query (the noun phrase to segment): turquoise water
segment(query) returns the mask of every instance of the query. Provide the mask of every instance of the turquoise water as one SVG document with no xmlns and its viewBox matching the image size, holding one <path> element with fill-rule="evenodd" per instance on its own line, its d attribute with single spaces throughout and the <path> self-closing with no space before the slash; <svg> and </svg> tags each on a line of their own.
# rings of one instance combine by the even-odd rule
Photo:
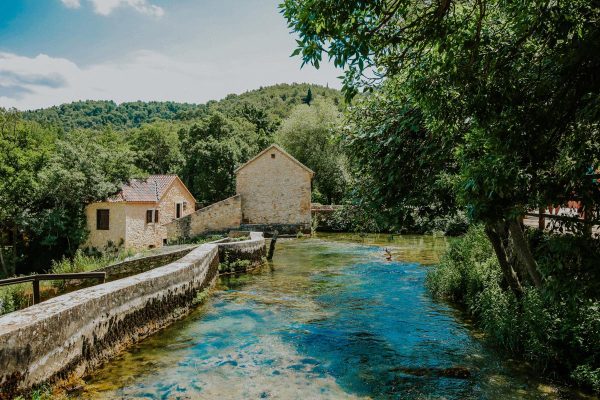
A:
<svg viewBox="0 0 600 400">
<path fill-rule="evenodd" d="M 485 349 L 470 326 L 450 306 L 432 301 L 424 287 L 426 264 L 434 263 L 446 244 L 444 238 L 422 237 L 379 237 L 353 238 L 337 235 L 328 235 L 323 238 L 279 241 L 273 263 L 254 274 L 222 280 L 211 299 L 192 315 L 136 346 L 98 371 L 88 381 L 84 398 L 194 399 L 198 398 L 243 399 L 343 399 L 347 398 L 406 399 L 506 399 L 571 398 L 574 393 L 536 378 L 533 372 Z M 439 370 L 456 367 L 469 370 L 471 376 L 466 379 L 444 377 Z M 382 245 L 392 252 L 392 260 L 387 262 Z"/>
</svg>

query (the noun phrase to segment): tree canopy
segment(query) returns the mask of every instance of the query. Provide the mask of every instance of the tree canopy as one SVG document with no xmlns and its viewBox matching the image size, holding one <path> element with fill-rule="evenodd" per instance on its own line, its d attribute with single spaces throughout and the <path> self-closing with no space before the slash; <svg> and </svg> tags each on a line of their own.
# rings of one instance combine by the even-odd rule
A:
<svg viewBox="0 0 600 400">
<path fill-rule="evenodd" d="M 347 98 L 353 97 L 361 87 L 369 91 L 380 90 L 396 97 L 396 103 L 406 105 L 423 117 L 423 126 L 430 132 L 418 138 L 408 136 L 401 130 L 388 140 L 392 151 L 408 149 L 415 138 L 421 146 L 436 145 L 435 151 L 417 153 L 421 163 L 434 166 L 437 177 L 444 173 L 436 157 L 441 152 L 451 156 L 450 162 L 457 165 L 450 178 L 456 201 L 465 207 L 472 221 L 484 223 L 508 282 L 516 293 L 521 291 L 521 281 L 529 281 L 539 287 L 542 280 L 516 219 L 526 210 L 549 204 L 558 204 L 574 196 L 582 199 L 589 211 L 600 202 L 600 193 L 586 174 L 599 165 L 600 67 L 600 9 L 598 0 L 509 2 L 497 0 L 449 0 L 426 2 L 415 0 L 379 1 L 285 0 L 281 6 L 290 28 L 299 34 L 298 47 L 293 54 L 301 55 L 303 62 L 318 66 L 325 53 L 338 67 L 345 67 L 344 91 Z M 380 129 L 389 119 L 382 113 L 378 118 L 381 123 L 358 123 L 372 133 L 382 137 Z M 510 237 L 523 272 L 520 277 L 518 265 L 510 264 L 505 242 Z M 395 93 L 380 81 L 391 79 L 403 90 Z M 389 170 L 390 181 L 380 181 L 382 186 L 399 182 Z M 412 179 L 417 189 L 419 173 Z"/>
</svg>

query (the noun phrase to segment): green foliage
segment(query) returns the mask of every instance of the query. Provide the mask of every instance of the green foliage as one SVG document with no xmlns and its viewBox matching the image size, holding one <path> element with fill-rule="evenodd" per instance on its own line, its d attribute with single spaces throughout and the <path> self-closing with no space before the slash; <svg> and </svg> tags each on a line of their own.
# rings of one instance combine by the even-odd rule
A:
<svg viewBox="0 0 600 400">
<path fill-rule="evenodd" d="M 239 118 L 231 118 L 219 113 L 213 113 L 206 118 L 196 123 L 187 130 L 180 130 L 181 143 L 184 149 L 184 165 L 181 171 L 181 178 L 192 193 L 201 204 L 207 205 L 231 196 L 235 193 L 235 168 L 247 160 L 259 151 L 255 129 L 251 123 Z"/>
<path fill-rule="evenodd" d="M 219 264 L 219 274 L 234 274 L 247 272 L 252 263 L 250 260 L 236 260 L 230 261 L 226 258 L 223 262 Z"/>
<path fill-rule="evenodd" d="M 283 121 L 275 139 L 292 155 L 315 172 L 313 183 L 313 201 L 331 204 L 341 201 L 344 194 L 347 180 L 346 161 L 339 142 L 336 137 L 337 130 L 341 121 L 341 116 L 336 106 L 330 100 L 318 99 L 313 102 L 313 106 L 301 105 L 294 108 L 288 118 Z"/>
<path fill-rule="evenodd" d="M 205 106 L 192 104 L 169 102 L 133 102 L 123 103 L 118 105 L 112 101 L 99 101 L 89 100 L 75 102 L 33 111 L 25 111 L 22 116 L 28 120 L 35 121 L 43 125 L 58 127 L 66 131 L 78 129 L 92 129 L 96 130 L 110 128 L 117 130 L 122 129 L 139 127 L 146 123 L 152 122 L 156 120 L 177 120 L 183 118 L 188 113 L 205 109 Z"/>
<path fill-rule="evenodd" d="M 426 284 L 433 295 L 462 304 L 475 316 L 479 326 L 485 332 L 488 342 L 521 356 L 551 371 L 565 370 L 577 383 L 598 390 L 598 370 L 600 366 L 600 299 L 599 295 L 597 261 L 600 256 L 600 249 L 595 241 L 581 237 L 533 234 L 529 238 L 542 272 L 552 283 L 541 289 L 527 287 L 521 299 L 517 299 L 512 292 L 505 290 L 505 284 L 496 258 L 482 228 L 477 226 L 471 229 L 467 235 L 452 242 L 447 252 L 439 264 L 428 272 Z M 574 247 L 583 251 L 575 253 L 566 249 Z"/>
<path fill-rule="evenodd" d="M 310 106 L 313 99 L 312 91 L 311 90 L 309 86 L 309 88 L 306 97 L 305 96 L 302 100 L 302 103 L 307 105 Z"/>
<path fill-rule="evenodd" d="M 137 167 L 149 174 L 167 174 L 176 173 L 181 169 L 183 162 L 183 157 L 180 139 L 178 134 L 177 125 L 172 123 L 160 122 L 144 125 L 141 128 L 133 130 L 130 134 L 128 140 L 135 155 L 135 163 Z"/>
<path fill-rule="evenodd" d="M 360 203 L 361 208 L 369 208 L 374 213 L 385 214 L 390 225 L 411 230 L 418 227 L 424 230 L 438 218 L 456 218 L 457 206 L 452 188 L 452 175 L 458 171 L 453 157 L 451 143 L 452 136 L 445 132 L 437 132 L 425 126 L 426 119 L 421 110 L 407 94 L 398 79 L 390 79 L 383 85 L 382 90 L 361 98 L 350 108 L 343 133 L 343 142 L 349 158 L 354 178 L 349 195 L 353 203 Z"/>
<path fill-rule="evenodd" d="M 0 316 L 29 306 L 33 303 L 32 287 L 31 283 L 25 283 L 1 287 L 0 288 Z"/>
<path fill-rule="evenodd" d="M 208 288 L 204 288 L 206 289 L 200 290 L 198 291 L 192 302 L 192 306 L 197 306 L 202 304 L 206 302 L 210 295 L 210 289 Z"/>
</svg>

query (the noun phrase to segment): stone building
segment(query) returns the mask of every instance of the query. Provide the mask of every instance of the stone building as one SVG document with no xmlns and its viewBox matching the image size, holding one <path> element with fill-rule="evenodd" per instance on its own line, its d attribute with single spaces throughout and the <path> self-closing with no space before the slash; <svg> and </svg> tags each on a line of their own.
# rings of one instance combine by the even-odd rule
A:
<svg viewBox="0 0 600 400">
<path fill-rule="evenodd" d="M 242 227 L 246 229 L 265 230 L 277 229 L 281 233 L 294 233 L 299 230 L 310 232 L 311 218 L 311 185 L 314 172 L 293 157 L 280 147 L 273 144 L 235 170 L 236 176 L 236 193 L 241 196 L 242 220 Z"/>
<path fill-rule="evenodd" d="M 129 249 L 142 249 L 162 246 L 167 241 L 167 230 L 164 225 L 195 212 L 195 199 L 180 179 L 175 175 L 152 175 L 145 179 L 134 179 L 123 185 L 118 193 L 102 202 L 91 203 L 86 207 L 87 227 L 90 233 L 84 247 L 95 248 L 102 251 L 111 246 L 117 246 Z"/>
</svg>

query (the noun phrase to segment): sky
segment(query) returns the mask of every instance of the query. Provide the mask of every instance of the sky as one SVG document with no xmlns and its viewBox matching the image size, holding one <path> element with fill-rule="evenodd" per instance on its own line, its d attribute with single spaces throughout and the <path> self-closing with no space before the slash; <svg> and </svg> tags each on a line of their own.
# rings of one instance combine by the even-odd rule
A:
<svg viewBox="0 0 600 400">
<path fill-rule="evenodd" d="M 0 107 L 25 110 L 41 108 L 79 100 L 113 100 L 118 103 L 129 101 L 172 101 L 198 103 L 278 83 L 307 82 L 339 88 L 341 71 L 326 63 L 318 70 L 308 65 L 300 69 L 301 59 L 290 56 L 295 47 L 295 35 L 291 34 L 278 8 L 279 0 L 0 0 Z"/>
</svg>

